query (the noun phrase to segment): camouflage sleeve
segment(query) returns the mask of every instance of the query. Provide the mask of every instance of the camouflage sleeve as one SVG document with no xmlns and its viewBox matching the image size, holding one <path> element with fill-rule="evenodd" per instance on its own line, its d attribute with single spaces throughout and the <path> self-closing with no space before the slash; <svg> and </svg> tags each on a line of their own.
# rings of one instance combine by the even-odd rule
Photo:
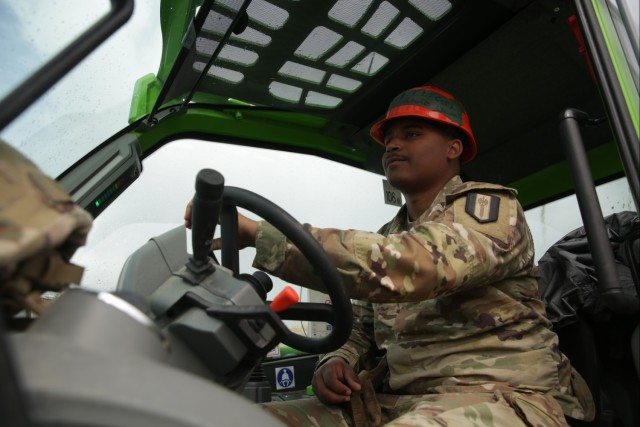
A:
<svg viewBox="0 0 640 427">
<path fill-rule="evenodd" d="M 373 310 L 371 304 L 360 301 L 353 301 L 354 322 L 352 331 L 348 340 L 342 347 L 335 351 L 324 355 L 320 359 L 316 368 L 320 366 L 329 359 L 336 356 L 342 357 L 357 371 L 361 369 L 367 369 L 373 362 L 373 357 L 376 355 L 377 349 L 373 340 L 374 335 L 373 320 Z"/>
<path fill-rule="evenodd" d="M 69 261 L 77 248 L 85 244 L 92 221 L 90 214 L 80 208 L 56 181 L 47 176 L 34 164 L 11 146 L 0 140 L 0 303 L 7 318 L 25 308 L 39 314 L 46 308 L 46 302 L 40 296 L 47 291 L 61 291 L 73 283 L 80 283 L 83 269 Z"/>
<path fill-rule="evenodd" d="M 533 244 L 520 206 L 512 193 L 497 193 L 493 196 L 500 199 L 498 216 L 490 221 L 480 222 L 465 211 L 465 197 L 457 198 L 448 208 L 450 214 L 442 216 L 442 221 L 421 223 L 409 231 L 383 236 L 376 233 L 351 230 L 323 229 L 306 226 L 330 256 L 341 274 L 351 298 L 372 302 L 407 302 L 424 300 L 455 293 L 461 290 L 499 281 L 504 278 L 521 274 L 533 264 Z M 290 282 L 321 291 L 325 290 L 312 268 L 296 247 L 272 226 L 262 221 L 257 232 L 255 266 Z"/>
</svg>

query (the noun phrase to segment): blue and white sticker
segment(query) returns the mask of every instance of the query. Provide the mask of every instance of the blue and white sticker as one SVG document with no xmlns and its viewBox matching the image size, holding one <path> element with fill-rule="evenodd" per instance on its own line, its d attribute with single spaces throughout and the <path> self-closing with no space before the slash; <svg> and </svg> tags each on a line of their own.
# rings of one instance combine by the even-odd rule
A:
<svg viewBox="0 0 640 427">
<path fill-rule="evenodd" d="M 295 388 L 295 373 L 293 365 L 286 367 L 275 368 L 276 386 L 277 391 L 278 390 Z"/>
</svg>

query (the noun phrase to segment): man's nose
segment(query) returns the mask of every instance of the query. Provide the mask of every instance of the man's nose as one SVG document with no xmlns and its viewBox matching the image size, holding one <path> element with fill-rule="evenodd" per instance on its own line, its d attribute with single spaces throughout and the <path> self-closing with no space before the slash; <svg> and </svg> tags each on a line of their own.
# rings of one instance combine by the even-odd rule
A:
<svg viewBox="0 0 640 427">
<path fill-rule="evenodd" d="M 395 137 L 390 137 L 384 142 L 386 142 L 385 147 L 385 152 L 392 152 L 398 150 L 400 146 L 399 143 L 399 138 Z"/>
</svg>

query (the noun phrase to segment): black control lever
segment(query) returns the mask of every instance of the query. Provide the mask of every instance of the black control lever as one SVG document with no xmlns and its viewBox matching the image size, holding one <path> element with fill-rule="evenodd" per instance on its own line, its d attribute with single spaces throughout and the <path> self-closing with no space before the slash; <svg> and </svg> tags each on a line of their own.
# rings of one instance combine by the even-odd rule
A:
<svg viewBox="0 0 640 427">
<path fill-rule="evenodd" d="M 193 199 L 191 216 L 192 232 L 193 255 L 187 264 L 187 268 L 195 274 L 201 274 L 211 269 L 212 266 L 208 259 L 208 255 L 213 237 L 218 223 L 218 219 L 222 205 L 222 196 L 224 188 L 224 177 L 217 171 L 210 169 L 203 169 L 197 174 L 195 186 L 195 194 Z"/>
</svg>

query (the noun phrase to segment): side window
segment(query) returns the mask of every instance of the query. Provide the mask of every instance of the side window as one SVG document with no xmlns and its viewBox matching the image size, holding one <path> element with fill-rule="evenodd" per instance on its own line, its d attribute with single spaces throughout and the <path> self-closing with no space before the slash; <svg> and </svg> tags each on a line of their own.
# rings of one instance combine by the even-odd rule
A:
<svg viewBox="0 0 640 427">
<path fill-rule="evenodd" d="M 536 262 L 542 257 L 549 247 L 573 230 L 583 226 L 582 219 L 576 197 L 572 195 L 533 209 L 528 210 L 525 214 L 531 230 L 535 246 L 535 256 Z M 624 211 L 636 211 L 633 200 L 626 178 L 624 177 L 596 187 L 596 190 L 603 216 L 607 216 L 613 213 Z"/>
<path fill-rule="evenodd" d="M 637 92 L 640 88 L 638 87 L 640 74 L 639 69 L 639 32 L 638 28 L 639 22 L 639 4 L 637 0 L 609 0 L 607 3 L 611 16 L 627 62 L 633 77 L 636 87 Z"/>
</svg>

